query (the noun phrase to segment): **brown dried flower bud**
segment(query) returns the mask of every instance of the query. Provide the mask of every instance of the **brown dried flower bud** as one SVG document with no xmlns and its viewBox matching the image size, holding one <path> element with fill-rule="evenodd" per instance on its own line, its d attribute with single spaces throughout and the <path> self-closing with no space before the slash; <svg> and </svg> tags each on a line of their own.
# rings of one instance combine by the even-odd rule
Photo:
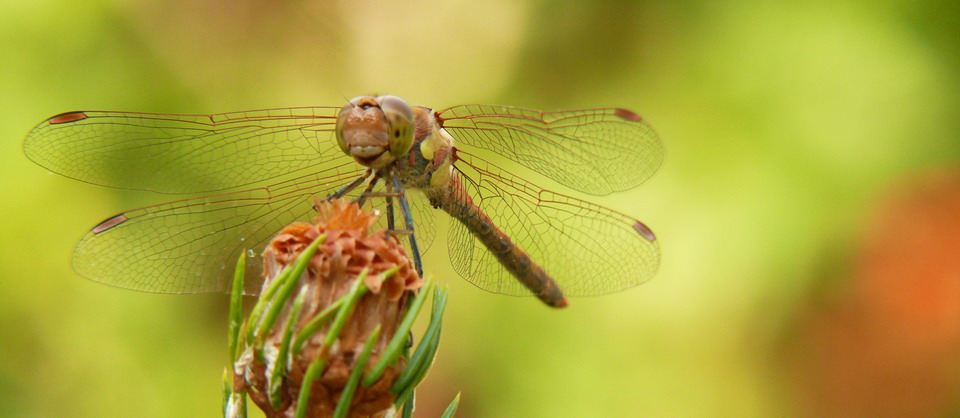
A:
<svg viewBox="0 0 960 418">
<path fill-rule="evenodd" d="M 307 417 L 322 417 L 331 415 L 366 340 L 379 325 L 380 333 L 367 363 L 365 373 L 377 362 L 395 333 L 408 303 L 423 284 L 405 250 L 396 237 L 380 231 L 371 234 L 369 230 L 378 214 L 366 214 L 354 203 L 336 201 L 317 203 L 319 214 L 313 223 L 295 223 L 288 226 L 273 239 L 263 254 L 265 280 L 262 295 L 284 269 L 291 267 L 299 255 L 317 238 L 326 235 L 295 287 L 294 294 L 285 300 L 286 305 L 273 327 L 263 337 L 263 355 L 261 359 L 249 347 L 237 363 L 235 386 L 246 387 L 252 400 L 270 417 L 292 416 L 306 371 L 317 358 L 326 355 L 326 363 L 320 378 L 311 385 Z M 298 296 L 303 298 L 301 307 L 292 323 L 292 335 L 296 336 L 315 317 L 350 292 L 364 268 L 368 271 L 364 284 L 371 290 L 360 298 L 334 343 L 328 347 L 323 344 L 332 322 L 328 322 L 307 338 L 301 346 L 289 351 L 292 355 L 285 361 L 287 368 L 275 392 L 274 401 L 280 400 L 278 409 L 272 406 L 269 394 L 271 376 L 277 363 L 290 313 Z M 402 357 L 368 388 L 361 385 L 353 396 L 350 409 L 352 416 L 382 416 L 391 406 L 395 396 L 389 390 L 406 365 L 406 359 Z M 396 267 L 400 269 L 383 281 L 382 273 Z"/>
</svg>

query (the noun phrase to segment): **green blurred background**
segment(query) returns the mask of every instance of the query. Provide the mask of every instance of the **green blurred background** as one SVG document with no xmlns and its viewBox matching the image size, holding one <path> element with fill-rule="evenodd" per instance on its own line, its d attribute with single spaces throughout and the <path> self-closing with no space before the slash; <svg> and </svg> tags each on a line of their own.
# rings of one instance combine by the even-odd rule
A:
<svg viewBox="0 0 960 418">
<path fill-rule="evenodd" d="M 444 260 L 444 244 L 427 256 L 428 267 L 452 287 L 441 352 L 419 395 L 418 416 L 436 416 L 456 393 L 462 390 L 461 416 L 597 416 L 954 415 L 960 412 L 960 123 L 958 115 L 960 24 L 956 5 L 938 1 L 818 1 L 798 3 L 681 1 L 423 1 L 385 2 L 173 0 L 21 1 L 0 1 L 0 188 L 5 196 L 0 203 L 0 416 L 214 416 L 220 413 L 220 379 L 225 357 L 227 297 L 222 295 L 172 296 L 125 291 L 84 280 L 69 269 L 71 248 L 88 228 L 112 213 L 166 199 L 160 195 L 124 193 L 64 179 L 30 163 L 21 153 L 21 140 L 33 125 L 63 110 L 99 110 L 206 113 L 284 106 L 335 105 L 362 93 L 391 93 L 436 108 L 465 103 L 498 103 L 548 109 L 617 105 L 638 111 L 661 133 L 668 155 L 660 173 L 639 189 L 591 200 L 642 218 L 660 237 L 664 261 L 656 278 L 641 287 L 606 297 L 573 299 L 567 311 L 549 310 L 533 299 L 503 297 L 482 292 L 459 278 Z"/>
</svg>

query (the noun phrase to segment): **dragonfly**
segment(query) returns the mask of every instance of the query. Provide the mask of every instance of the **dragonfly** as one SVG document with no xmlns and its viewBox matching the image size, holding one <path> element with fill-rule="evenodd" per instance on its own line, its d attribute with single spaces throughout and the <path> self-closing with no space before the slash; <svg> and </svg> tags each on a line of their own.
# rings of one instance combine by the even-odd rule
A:
<svg viewBox="0 0 960 418">
<path fill-rule="evenodd" d="M 76 180 L 108 187 L 179 195 L 177 200 L 117 213 L 91 228 L 75 247 L 71 264 L 80 275 L 113 286 L 157 293 L 230 292 L 232 260 L 244 252 L 255 258 L 274 235 L 287 224 L 312 217 L 317 199 L 351 198 L 387 209 L 388 230 L 407 235 L 419 271 L 421 251 L 429 251 L 438 221 L 449 217 L 448 257 L 455 271 L 469 282 L 488 292 L 518 296 L 535 296 L 551 307 L 567 307 L 566 296 L 592 296 L 618 292 L 652 279 L 660 264 L 659 242 L 650 228 L 632 216 L 533 183 L 551 182 L 584 194 L 601 196 L 634 188 L 652 177 L 663 162 L 664 150 L 659 136 L 637 112 L 615 107 L 550 112 L 502 105 L 459 105 L 442 110 L 410 105 L 398 96 L 358 96 L 342 106 L 282 108 L 206 115 L 89 111 L 73 111 L 54 116 L 34 126 L 22 145 L 27 158 L 50 171 Z M 257 271 L 247 272 L 246 294 L 258 294 L 262 279 Z M 394 226 L 394 200 L 398 202 L 406 229 Z M 504 169 L 491 160 L 508 162 Z"/>
</svg>

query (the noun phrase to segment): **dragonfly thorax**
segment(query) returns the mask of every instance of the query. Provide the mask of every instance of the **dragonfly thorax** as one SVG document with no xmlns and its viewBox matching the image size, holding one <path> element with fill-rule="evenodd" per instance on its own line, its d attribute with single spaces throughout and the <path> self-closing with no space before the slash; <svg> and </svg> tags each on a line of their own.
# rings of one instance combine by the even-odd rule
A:
<svg viewBox="0 0 960 418">
<path fill-rule="evenodd" d="M 393 165 L 405 187 L 420 189 L 424 191 L 445 185 L 449 179 L 454 159 L 453 146 L 453 137 L 442 128 L 435 120 L 435 115 L 432 109 L 418 106 L 414 108 L 416 135 L 411 149 L 404 158 L 399 158 Z"/>
</svg>

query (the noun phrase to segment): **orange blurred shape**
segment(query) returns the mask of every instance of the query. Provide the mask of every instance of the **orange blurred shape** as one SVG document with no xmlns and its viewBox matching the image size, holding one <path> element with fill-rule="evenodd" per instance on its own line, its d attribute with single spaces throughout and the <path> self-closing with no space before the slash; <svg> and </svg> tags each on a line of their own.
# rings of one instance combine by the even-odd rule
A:
<svg viewBox="0 0 960 418">
<path fill-rule="evenodd" d="M 810 312 L 799 329 L 800 339 L 794 352 L 800 378 L 802 410 L 817 416 L 942 416 L 958 412 L 960 381 L 960 168 L 934 170 L 911 179 L 890 192 L 869 216 L 866 232 L 855 250 L 850 287 L 835 299 Z"/>
</svg>

